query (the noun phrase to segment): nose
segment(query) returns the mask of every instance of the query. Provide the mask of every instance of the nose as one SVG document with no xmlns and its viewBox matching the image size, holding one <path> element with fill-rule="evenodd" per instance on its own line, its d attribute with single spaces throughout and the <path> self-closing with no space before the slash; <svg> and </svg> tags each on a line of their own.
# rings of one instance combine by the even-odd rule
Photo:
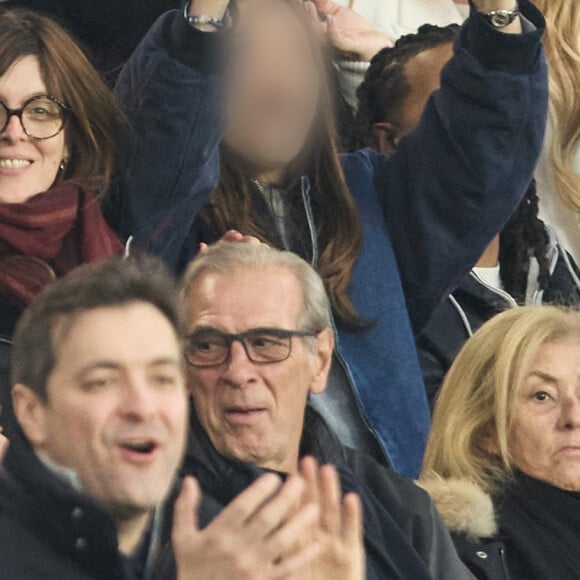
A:
<svg viewBox="0 0 580 580">
<path fill-rule="evenodd" d="M 154 394 L 154 390 L 148 383 L 144 377 L 131 377 L 128 381 L 123 392 L 120 403 L 120 412 L 124 417 L 136 422 L 147 420 L 156 412 L 157 406 Z"/>
<path fill-rule="evenodd" d="M 231 346 L 230 356 L 223 374 L 222 379 L 231 386 L 242 388 L 255 380 L 255 365 L 250 361 L 242 344 L 238 341 L 234 341 Z"/>
<path fill-rule="evenodd" d="M 566 397 L 562 402 L 561 419 L 561 426 L 565 429 L 576 429 L 580 428 L 580 395 L 577 394 Z"/>
<path fill-rule="evenodd" d="M 11 143 L 15 143 L 19 141 L 26 140 L 28 139 L 28 135 L 25 132 L 22 125 L 20 119 L 16 115 L 12 115 L 8 120 L 8 122 L 6 126 L 0 135 L 3 139 Z"/>
</svg>

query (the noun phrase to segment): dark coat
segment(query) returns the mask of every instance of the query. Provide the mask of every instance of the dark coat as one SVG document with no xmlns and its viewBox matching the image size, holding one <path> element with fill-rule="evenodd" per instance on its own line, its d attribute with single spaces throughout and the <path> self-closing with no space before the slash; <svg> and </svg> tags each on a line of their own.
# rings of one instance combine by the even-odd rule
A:
<svg viewBox="0 0 580 580">
<path fill-rule="evenodd" d="M 470 336 L 495 315 L 519 305 L 507 292 L 491 288 L 472 271 L 460 285 L 435 311 L 427 327 L 421 334 L 417 340 L 418 353 L 428 398 L 431 406 L 433 406 L 444 378 L 458 353 Z M 527 304 L 551 304 L 567 306 L 580 306 L 580 273 L 572 258 L 550 232 L 551 244 L 547 251 L 550 268 L 550 278 L 545 291 L 539 291 L 537 278 L 530 277 L 526 294 L 530 297 Z"/>
<path fill-rule="evenodd" d="M 117 530 L 110 516 L 91 500 L 60 480 L 48 470 L 33 452 L 23 435 L 13 433 L 4 464 L 0 469 L 0 580 L 175 580 L 175 567 L 169 543 L 172 509 L 171 502 L 157 513 L 152 532 L 158 542 L 150 542 L 159 547 L 149 556 L 146 575 L 136 578 L 129 576 L 117 548 Z M 199 513 L 201 525 L 205 525 L 218 511 L 217 504 L 205 498 Z"/>
<path fill-rule="evenodd" d="M 365 545 L 367 557 L 367 575 L 368 579 L 443 580 L 472 578 L 459 561 L 449 536 L 427 495 L 414 484 L 362 454 L 343 446 L 317 413 L 310 409 L 307 411 L 300 456 L 314 456 L 320 464 L 335 464 L 339 472 L 343 493 L 355 492 L 360 495 L 364 511 Z M 265 471 L 254 466 L 229 459 L 217 452 L 192 412 L 191 430 L 188 450 L 183 470 L 184 475 L 192 475 L 199 479 L 201 487 L 220 503 L 225 506 Z"/>
<path fill-rule="evenodd" d="M 423 329 L 438 304 L 462 281 L 497 231 L 503 227 L 529 185 L 543 143 L 548 98 L 546 68 L 540 41 L 545 21 L 528 0 L 520 0 L 523 13 L 537 28 L 520 35 L 505 35 L 491 28 L 482 16 L 474 14 L 465 25 L 456 44 L 455 56 L 443 71 L 441 89 L 430 99 L 419 128 L 400 143 L 397 152 L 389 158 L 366 149 L 342 158 L 345 176 L 363 223 L 363 242 L 348 293 L 359 314 L 375 323 L 368 331 L 356 333 L 337 325 L 337 352 L 360 412 L 396 471 L 414 477 L 419 471 L 431 421 L 413 336 Z M 213 54 L 207 37 L 195 52 L 190 46 L 197 34 L 186 27 L 181 14 L 174 12 L 163 17 L 142 43 L 122 73 L 116 89 L 139 139 L 134 148 L 142 169 L 111 216 L 122 236 L 134 235 L 137 246 L 161 256 L 178 271 L 195 255 L 204 234 L 196 226 L 196 217 L 206 205 L 219 180 L 219 146 L 224 130 L 223 69 L 214 65 L 222 38 L 212 34 Z M 308 224 L 310 256 L 318 255 L 311 198 L 317 195 L 303 179 L 303 224 Z M 165 136 L 154 149 L 149 145 L 152 131 Z"/>
<path fill-rule="evenodd" d="M 577 548 L 580 535 L 580 493 L 563 490 L 520 473 L 516 472 L 515 477 L 504 486 L 493 498 L 471 482 L 459 479 L 441 479 L 424 482 L 425 489 L 429 492 L 452 536 L 459 555 L 478 580 L 577 580 L 580 576 L 580 553 Z"/>
</svg>

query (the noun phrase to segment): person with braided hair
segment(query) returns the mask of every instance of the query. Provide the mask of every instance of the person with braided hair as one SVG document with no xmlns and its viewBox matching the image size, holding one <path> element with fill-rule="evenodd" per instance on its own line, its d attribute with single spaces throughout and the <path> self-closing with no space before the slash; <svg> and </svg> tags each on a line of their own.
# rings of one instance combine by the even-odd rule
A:
<svg viewBox="0 0 580 580">
<path fill-rule="evenodd" d="M 543 17 L 527 0 L 485 0 L 474 0 L 443 90 L 424 118 L 415 138 L 389 157 L 368 149 L 341 158 L 337 153 L 331 97 L 326 75 L 328 57 L 316 26 L 325 15 L 320 12 L 314 21 L 296 0 L 241 0 L 232 4 L 230 18 L 215 16 L 216 0 L 204 0 L 196 9 L 167 15 L 158 26 L 163 34 L 203 20 L 216 49 L 232 46 L 228 67 L 206 74 L 214 59 L 187 53 L 201 69 L 201 76 L 213 90 L 204 92 L 203 106 L 188 96 L 200 77 L 185 66 L 169 79 L 160 60 L 151 61 L 158 47 L 146 38 L 119 77 L 118 96 L 129 105 L 133 130 L 133 156 L 146 172 L 118 197 L 114 223 L 134 237 L 135 247 L 160 255 L 178 272 L 199 252 L 200 244 L 252 236 L 305 258 L 319 271 L 330 299 L 337 344 L 330 371 L 329 388 L 312 403 L 345 445 L 367 452 L 405 476 L 414 477 L 419 470 L 431 418 L 413 338 L 425 327 L 434 309 L 465 276 L 497 231 L 509 218 L 531 180 L 543 141 L 547 106 L 547 74 L 541 43 Z M 163 87 L 163 99 L 144 99 L 137 74 L 144 66 L 165 73 L 165 83 L 150 83 L 153 88 Z M 207 191 L 192 190 L 178 196 L 164 191 L 173 184 L 199 183 L 204 177 Z M 149 133 L 163 127 L 166 140 L 155 151 L 148 149 Z M 502 23 L 493 19 L 498 9 L 507 15 Z M 164 171 L 156 170 L 161 159 Z"/>
<path fill-rule="evenodd" d="M 419 27 L 426 23 L 442 26 L 464 23 L 469 14 L 469 0 L 313 0 L 307 4 L 313 3 L 325 21 L 329 23 L 326 31 L 329 42 L 338 53 L 336 61 L 341 94 L 351 108 L 356 109 L 356 90 L 363 80 L 371 59 L 380 49 L 389 46 L 403 35 L 416 32 Z"/>
<path fill-rule="evenodd" d="M 580 283 L 577 266 L 556 238 L 555 234 L 538 218 L 539 204 L 536 185 L 534 180 L 509 222 L 495 238 L 462 283 L 435 311 L 428 325 L 417 339 L 418 353 L 429 400 L 432 407 L 447 372 L 464 343 L 482 324 L 505 309 L 530 304 L 576 305 L 580 303 Z M 353 148 L 372 147 L 384 153 L 391 153 L 397 149 L 402 139 L 416 128 L 430 95 L 439 88 L 441 71 L 451 57 L 453 43 L 459 31 L 456 25 L 444 27 L 423 25 L 417 33 L 401 37 L 393 47 L 382 50 L 373 59 L 364 81 L 358 91 L 359 102 Z"/>
</svg>

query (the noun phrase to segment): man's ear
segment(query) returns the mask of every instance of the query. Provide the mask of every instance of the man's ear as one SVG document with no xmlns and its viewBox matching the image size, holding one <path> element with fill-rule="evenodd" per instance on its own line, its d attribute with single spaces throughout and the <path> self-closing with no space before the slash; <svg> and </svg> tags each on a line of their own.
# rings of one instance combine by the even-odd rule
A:
<svg viewBox="0 0 580 580">
<path fill-rule="evenodd" d="M 373 126 L 373 131 L 378 151 L 384 154 L 391 154 L 396 150 L 397 140 L 397 133 L 395 127 L 390 123 L 375 123 Z"/>
<path fill-rule="evenodd" d="M 323 392 L 327 385 L 328 378 L 332 364 L 333 355 L 335 344 L 333 332 L 329 327 L 319 333 L 316 338 L 316 351 L 314 355 L 315 361 L 314 374 L 310 389 L 310 393 L 315 394 L 319 394 Z"/>
<path fill-rule="evenodd" d="M 21 384 L 16 384 L 12 389 L 12 402 L 15 415 L 26 436 L 34 448 L 38 448 L 42 447 L 46 440 L 46 405 L 31 388 Z"/>
</svg>

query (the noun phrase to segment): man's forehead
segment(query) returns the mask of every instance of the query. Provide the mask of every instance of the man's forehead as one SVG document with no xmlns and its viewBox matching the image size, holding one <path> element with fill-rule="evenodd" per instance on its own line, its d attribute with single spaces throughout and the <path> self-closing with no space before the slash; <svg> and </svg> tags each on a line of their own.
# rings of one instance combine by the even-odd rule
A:
<svg viewBox="0 0 580 580">
<path fill-rule="evenodd" d="M 262 269 L 254 268 L 236 268 L 224 274 L 208 274 L 199 279 L 192 287 L 189 296 L 189 325 L 224 323 L 229 326 L 236 325 L 256 327 L 279 326 L 281 322 L 294 324 L 302 309 L 302 294 L 300 285 L 294 274 L 286 268 L 269 266 Z"/>
<path fill-rule="evenodd" d="M 57 363 L 62 362 L 76 369 L 93 364 L 97 361 L 107 361 L 121 367 L 129 364 L 151 365 L 154 361 L 167 360 L 178 360 L 180 356 L 180 344 L 171 323 L 154 307 L 145 303 L 136 303 L 125 306 L 92 309 L 60 319 L 53 328 L 52 337 Z"/>
</svg>

